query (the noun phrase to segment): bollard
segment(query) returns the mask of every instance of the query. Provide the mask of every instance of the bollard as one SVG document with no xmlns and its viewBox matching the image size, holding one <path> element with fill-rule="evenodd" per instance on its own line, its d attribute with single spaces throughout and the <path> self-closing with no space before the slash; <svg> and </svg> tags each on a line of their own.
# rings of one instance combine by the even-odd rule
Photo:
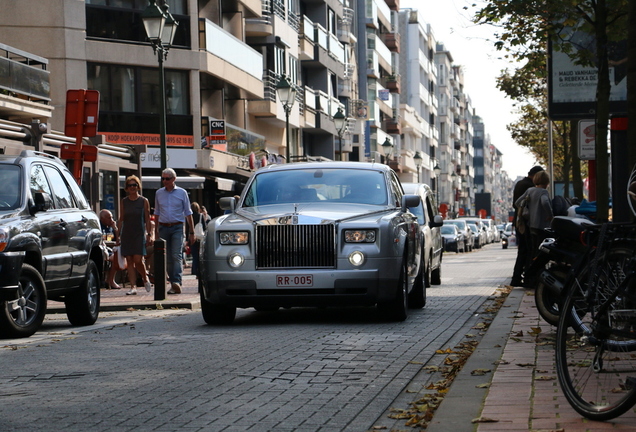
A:
<svg viewBox="0 0 636 432">
<path fill-rule="evenodd" d="M 154 270 L 154 280 L 155 284 L 154 295 L 154 300 L 165 300 L 166 296 L 166 241 L 160 238 L 154 241 L 154 252 L 153 256 Z"/>
</svg>

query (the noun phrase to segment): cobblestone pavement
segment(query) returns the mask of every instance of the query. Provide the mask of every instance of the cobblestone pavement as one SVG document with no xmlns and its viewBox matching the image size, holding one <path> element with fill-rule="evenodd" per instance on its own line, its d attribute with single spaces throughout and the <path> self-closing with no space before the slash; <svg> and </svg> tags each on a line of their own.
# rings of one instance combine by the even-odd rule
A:
<svg viewBox="0 0 636 432">
<path fill-rule="evenodd" d="M 0 341 L 0 431 L 46 430 L 56 431 L 370 431 L 402 394 L 423 366 L 435 356 L 435 351 L 449 346 L 465 334 L 485 300 L 508 279 L 516 251 L 493 245 L 468 254 L 448 254 L 444 259 L 442 285 L 428 290 L 428 303 L 425 309 L 413 311 L 405 323 L 385 323 L 373 308 L 325 309 L 293 309 L 270 313 L 240 310 L 233 326 L 215 327 L 205 325 L 196 305 L 196 280 L 186 277 L 183 294 L 159 303 L 141 289 L 137 296 L 125 296 L 125 290 L 102 290 L 102 307 L 119 305 L 123 312 L 106 312 L 94 327 L 72 328 L 61 314 L 51 314 L 42 330 L 32 341 Z M 139 309 L 151 310 L 141 319 Z M 173 302 L 183 302 L 181 307 L 172 306 Z"/>
</svg>

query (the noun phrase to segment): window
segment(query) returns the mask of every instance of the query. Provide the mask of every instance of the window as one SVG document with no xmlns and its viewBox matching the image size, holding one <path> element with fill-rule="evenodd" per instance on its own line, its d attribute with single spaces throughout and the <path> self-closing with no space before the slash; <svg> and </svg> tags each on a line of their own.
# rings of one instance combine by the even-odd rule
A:
<svg viewBox="0 0 636 432">
<path fill-rule="evenodd" d="M 75 206 L 71 193 L 66 183 L 57 169 L 49 166 L 45 166 L 44 169 L 53 190 L 55 207 L 58 209 L 67 208 L 74 208 Z"/>
<path fill-rule="evenodd" d="M 285 49 L 278 46 L 274 46 L 274 72 L 278 75 L 286 75 L 285 53 Z"/>
<path fill-rule="evenodd" d="M 34 197 L 36 193 L 45 193 L 51 196 L 51 191 L 44 172 L 42 165 L 37 164 L 32 166 L 29 185 L 30 186 L 32 198 Z"/>
</svg>

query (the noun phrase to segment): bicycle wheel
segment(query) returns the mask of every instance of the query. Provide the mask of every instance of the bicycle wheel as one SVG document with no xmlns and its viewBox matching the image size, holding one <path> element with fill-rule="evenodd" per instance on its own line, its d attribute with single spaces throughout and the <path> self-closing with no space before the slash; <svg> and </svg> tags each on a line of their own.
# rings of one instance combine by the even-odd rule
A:
<svg viewBox="0 0 636 432">
<path fill-rule="evenodd" d="M 593 295 L 587 295 L 586 284 L 582 279 L 573 283 L 567 295 L 559 321 L 556 344 L 556 368 L 560 385 L 568 402 L 578 413 L 589 419 L 602 421 L 614 418 L 629 410 L 636 402 L 636 307 L 629 289 L 626 295 L 616 295 L 616 289 L 625 279 L 632 263 L 630 249 L 620 246 L 614 246 L 607 251 L 602 258 L 592 281 L 594 288 Z"/>
</svg>

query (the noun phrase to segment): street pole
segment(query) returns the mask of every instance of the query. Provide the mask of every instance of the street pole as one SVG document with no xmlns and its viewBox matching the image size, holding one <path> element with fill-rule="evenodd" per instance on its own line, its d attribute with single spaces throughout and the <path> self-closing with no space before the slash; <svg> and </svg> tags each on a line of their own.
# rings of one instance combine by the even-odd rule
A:
<svg viewBox="0 0 636 432">
<path fill-rule="evenodd" d="M 157 48 L 159 67 L 160 100 L 160 143 L 161 171 L 167 168 L 167 155 L 166 132 L 166 123 L 167 119 L 166 108 L 165 82 L 164 59 L 164 47 Z"/>
<path fill-rule="evenodd" d="M 289 120 L 291 108 L 292 107 L 287 105 L 284 105 L 284 106 L 286 117 L 286 163 L 290 163 L 291 162 L 290 157 L 290 139 Z"/>
</svg>

